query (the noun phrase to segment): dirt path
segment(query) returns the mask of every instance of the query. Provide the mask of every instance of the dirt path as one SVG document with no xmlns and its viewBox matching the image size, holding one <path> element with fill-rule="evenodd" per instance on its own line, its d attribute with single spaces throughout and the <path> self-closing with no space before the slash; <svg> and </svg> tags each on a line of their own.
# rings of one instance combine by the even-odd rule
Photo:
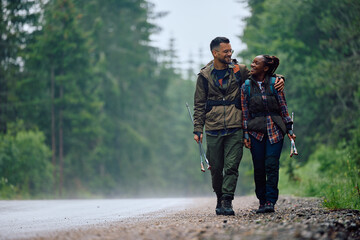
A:
<svg viewBox="0 0 360 240">
<path fill-rule="evenodd" d="M 161 217 L 154 218 L 150 215 L 144 215 L 142 218 L 125 220 L 115 223 L 111 223 L 107 225 L 80 229 L 64 232 L 51 233 L 51 236 L 34 238 L 39 239 L 145 239 L 209 239 L 288 239 L 360 239 L 360 212 L 351 210 L 330 211 L 321 207 L 320 200 L 312 198 L 281 197 L 276 206 L 276 213 L 254 214 L 257 207 L 257 200 L 253 197 L 237 197 L 233 203 L 236 216 L 216 216 L 214 210 L 216 198 L 202 198 L 196 199 L 192 207 L 180 212 L 166 213 Z"/>
</svg>

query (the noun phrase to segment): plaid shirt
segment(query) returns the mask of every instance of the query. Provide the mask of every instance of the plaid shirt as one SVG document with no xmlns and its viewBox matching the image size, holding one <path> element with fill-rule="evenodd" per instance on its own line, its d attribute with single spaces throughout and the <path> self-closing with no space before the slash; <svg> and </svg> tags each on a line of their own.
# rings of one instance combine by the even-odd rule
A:
<svg viewBox="0 0 360 240">
<path fill-rule="evenodd" d="M 268 113 L 266 117 L 267 129 L 267 133 L 269 140 L 271 144 L 278 142 L 284 138 L 283 134 L 281 130 L 274 122 Z M 241 99 L 242 111 L 243 125 L 244 133 L 247 132 L 247 128 L 249 119 L 248 100 L 245 91 L 245 84 L 243 84 L 241 90 Z M 287 125 L 292 122 L 291 118 L 289 115 L 287 106 L 284 92 L 282 91 L 276 95 L 281 111 L 281 116 L 285 124 Z M 249 131 L 249 135 L 250 134 L 261 142 L 264 136 L 264 133 Z M 265 105 L 267 104 L 267 97 L 265 93 L 265 88 L 263 83 L 261 86 L 261 93 L 263 93 L 262 98 Z"/>
</svg>

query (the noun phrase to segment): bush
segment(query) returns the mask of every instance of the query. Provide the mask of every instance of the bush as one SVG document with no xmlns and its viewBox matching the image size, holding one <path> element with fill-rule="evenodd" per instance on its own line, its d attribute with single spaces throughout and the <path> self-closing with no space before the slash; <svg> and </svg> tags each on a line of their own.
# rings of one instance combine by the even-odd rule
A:
<svg viewBox="0 0 360 240">
<path fill-rule="evenodd" d="M 302 167 L 295 170 L 295 174 L 299 180 L 290 182 L 287 176 L 284 175 L 284 171 L 282 169 L 280 178 L 281 182 L 279 185 L 280 189 L 283 193 L 292 194 L 303 196 L 311 196 L 322 197 L 324 200 L 324 206 L 333 209 L 360 209 L 360 193 L 359 189 L 360 181 L 360 169 L 356 162 L 356 158 L 352 155 L 350 150 L 354 147 L 350 144 L 346 144 L 343 141 L 337 148 L 333 148 L 323 145 L 317 148 L 317 151 L 310 156 L 310 160 Z"/>
<path fill-rule="evenodd" d="M 7 179 L 3 177 L 1 177 L 0 182 L 0 199 L 12 199 L 16 197 L 19 191 L 18 190 L 14 185 L 10 184 L 9 184 Z"/>
<path fill-rule="evenodd" d="M 38 196 L 42 194 L 46 194 L 51 192 L 53 185 L 52 166 L 50 162 L 51 151 L 44 143 L 45 139 L 44 135 L 38 131 L 20 131 L 14 135 L 8 134 L 0 136 L 0 174 L 1 178 L 0 187 L 0 194 L 1 198 L 13 198 L 16 196 Z"/>
</svg>

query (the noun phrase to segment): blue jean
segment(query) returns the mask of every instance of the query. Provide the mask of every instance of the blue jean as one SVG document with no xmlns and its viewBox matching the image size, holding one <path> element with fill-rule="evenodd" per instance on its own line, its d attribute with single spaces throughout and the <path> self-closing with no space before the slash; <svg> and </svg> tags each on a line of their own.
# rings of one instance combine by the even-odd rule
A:
<svg viewBox="0 0 360 240">
<path fill-rule="evenodd" d="M 283 144 L 283 139 L 279 142 L 272 144 L 270 142 L 267 135 L 260 141 L 250 135 L 251 143 L 251 151 L 254 169 L 255 191 L 256 195 L 259 200 L 261 205 L 265 204 L 268 201 L 275 205 L 278 199 L 279 189 L 278 191 L 279 169 L 279 160 Z"/>
</svg>

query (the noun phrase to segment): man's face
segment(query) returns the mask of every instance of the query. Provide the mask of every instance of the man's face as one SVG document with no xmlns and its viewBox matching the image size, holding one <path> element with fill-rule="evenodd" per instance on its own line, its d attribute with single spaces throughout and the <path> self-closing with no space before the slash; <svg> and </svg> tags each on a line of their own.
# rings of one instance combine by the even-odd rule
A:
<svg viewBox="0 0 360 240">
<path fill-rule="evenodd" d="M 231 58 L 233 51 L 230 43 L 220 43 L 220 46 L 217 48 L 213 49 L 213 55 L 218 61 L 222 63 L 227 64 L 231 63 Z"/>
</svg>

